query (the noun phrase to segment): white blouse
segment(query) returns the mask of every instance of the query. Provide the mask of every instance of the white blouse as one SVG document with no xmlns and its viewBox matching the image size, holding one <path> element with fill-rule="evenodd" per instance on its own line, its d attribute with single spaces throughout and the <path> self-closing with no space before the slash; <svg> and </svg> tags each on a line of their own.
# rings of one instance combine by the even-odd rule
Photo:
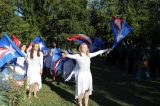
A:
<svg viewBox="0 0 160 106">
<path fill-rule="evenodd" d="M 41 70 L 43 69 L 43 54 L 44 53 L 40 52 L 40 57 L 37 56 L 37 52 L 34 52 L 33 55 L 33 59 L 30 58 L 30 51 L 27 55 L 28 65 L 31 66 L 35 66 L 33 65 L 37 66 L 38 64 Z"/>
</svg>

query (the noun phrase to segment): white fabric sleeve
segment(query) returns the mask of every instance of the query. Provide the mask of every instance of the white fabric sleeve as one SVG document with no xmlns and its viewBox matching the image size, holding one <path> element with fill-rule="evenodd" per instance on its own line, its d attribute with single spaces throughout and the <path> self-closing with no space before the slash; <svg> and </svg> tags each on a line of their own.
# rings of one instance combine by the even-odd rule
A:
<svg viewBox="0 0 160 106">
<path fill-rule="evenodd" d="M 43 54 L 44 53 L 40 52 L 40 68 L 42 71 L 43 67 Z"/>
<path fill-rule="evenodd" d="M 103 49 L 105 50 L 100 50 L 96 52 L 92 53 L 89 53 L 89 57 L 91 58 L 103 53 L 107 52 L 109 50 L 107 49 Z"/>
<path fill-rule="evenodd" d="M 69 76 L 65 79 L 65 82 L 70 80 L 75 73 L 74 69 Z"/>
<path fill-rule="evenodd" d="M 27 58 L 27 62 L 29 65 L 30 61 L 30 52 L 28 52 L 26 58 Z"/>
<path fill-rule="evenodd" d="M 73 59 L 78 59 L 79 55 L 78 57 L 78 54 L 70 55 L 72 54 L 67 54 L 67 57 Z"/>
</svg>

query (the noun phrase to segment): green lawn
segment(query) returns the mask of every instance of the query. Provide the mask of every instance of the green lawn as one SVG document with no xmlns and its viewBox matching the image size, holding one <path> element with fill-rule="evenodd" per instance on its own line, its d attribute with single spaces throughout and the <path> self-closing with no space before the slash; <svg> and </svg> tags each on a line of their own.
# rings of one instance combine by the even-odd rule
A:
<svg viewBox="0 0 160 106">
<path fill-rule="evenodd" d="M 60 83 L 58 86 L 57 82 L 53 82 L 52 79 L 48 79 L 44 81 L 43 82 L 43 87 L 39 93 L 38 91 L 38 97 L 40 98 L 36 98 L 32 97 L 32 98 L 28 100 L 30 101 L 28 105 L 27 103 L 27 106 L 78 106 L 77 102 L 78 101 L 74 99 L 74 94 L 75 84 L 73 83 Z M 94 100 L 90 100 L 90 105 L 93 106 L 98 106 L 98 105 Z"/>
</svg>

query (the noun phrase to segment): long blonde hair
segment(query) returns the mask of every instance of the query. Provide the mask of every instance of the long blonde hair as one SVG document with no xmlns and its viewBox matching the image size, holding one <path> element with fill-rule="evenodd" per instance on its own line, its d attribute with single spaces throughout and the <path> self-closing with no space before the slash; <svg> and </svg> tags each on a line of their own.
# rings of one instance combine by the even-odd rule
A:
<svg viewBox="0 0 160 106">
<path fill-rule="evenodd" d="M 86 55 L 89 56 L 89 49 L 87 44 L 86 43 L 82 43 L 79 47 L 79 53 L 82 57 L 81 52 L 82 46 L 86 45 L 88 50 L 87 49 Z"/>
</svg>

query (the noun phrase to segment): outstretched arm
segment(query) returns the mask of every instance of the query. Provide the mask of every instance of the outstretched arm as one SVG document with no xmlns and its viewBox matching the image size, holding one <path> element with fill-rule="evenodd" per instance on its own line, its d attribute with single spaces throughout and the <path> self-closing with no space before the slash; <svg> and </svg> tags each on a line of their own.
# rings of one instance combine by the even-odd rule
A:
<svg viewBox="0 0 160 106">
<path fill-rule="evenodd" d="M 89 54 L 90 58 L 94 57 L 98 55 L 106 52 L 109 52 L 113 49 L 103 49 L 105 50 L 100 50 L 96 52 L 92 53 Z"/>
<path fill-rule="evenodd" d="M 72 54 L 62 53 L 63 58 L 64 57 L 67 57 L 73 59 L 78 59 L 78 54 L 70 55 Z"/>
</svg>

